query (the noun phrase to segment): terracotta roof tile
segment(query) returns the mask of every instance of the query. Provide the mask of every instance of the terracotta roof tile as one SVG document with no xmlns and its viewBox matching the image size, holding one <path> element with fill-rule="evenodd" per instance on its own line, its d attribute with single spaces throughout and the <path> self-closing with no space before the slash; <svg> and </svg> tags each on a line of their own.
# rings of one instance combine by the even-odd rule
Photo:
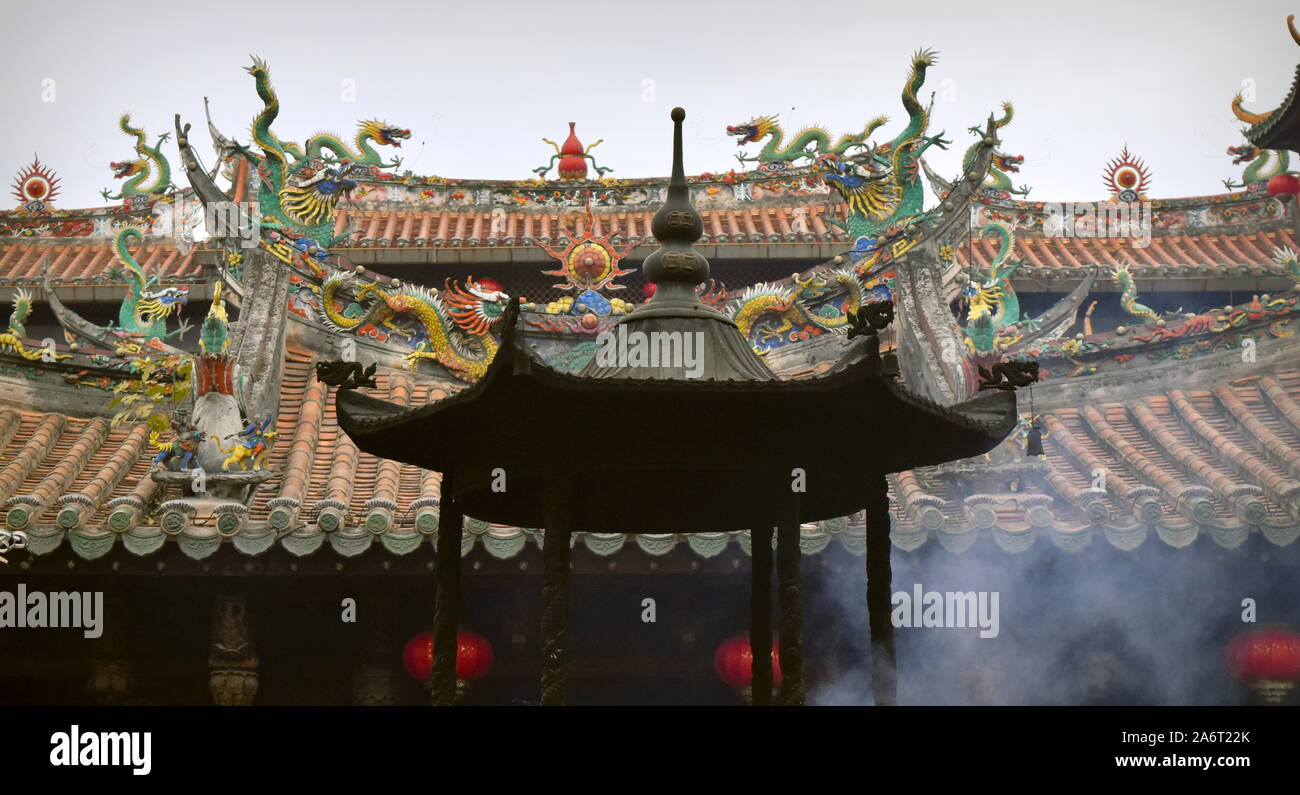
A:
<svg viewBox="0 0 1300 795">
<path fill-rule="evenodd" d="M 3 248 L 0 258 L 0 283 L 39 283 L 44 265 L 48 259 L 50 277 L 55 284 L 66 284 L 96 281 L 107 283 L 107 272 L 114 259 L 111 243 L 106 241 L 49 244 L 45 241 L 18 240 L 1 244 Z M 171 246 L 150 242 L 133 252 L 142 266 L 148 273 L 160 269 L 165 282 L 174 283 L 204 279 L 202 267 L 195 257 L 196 249 L 184 255 Z"/>
</svg>

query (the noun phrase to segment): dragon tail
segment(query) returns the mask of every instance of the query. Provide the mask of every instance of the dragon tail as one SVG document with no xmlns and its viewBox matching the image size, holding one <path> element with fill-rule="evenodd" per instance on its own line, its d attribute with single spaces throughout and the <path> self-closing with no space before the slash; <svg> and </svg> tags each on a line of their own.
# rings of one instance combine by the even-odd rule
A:
<svg viewBox="0 0 1300 795">
<path fill-rule="evenodd" d="M 902 93 L 902 104 L 912 118 L 925 114 L 918 98 L 918 94 L 924 83 L 928 67 L 937 62 L 938 51 L 930 49 L 922 49 L 913 54 L 911 68 Z"/>
<path fill-rule="evenodd" d="M 280 106 L 269 76 L 269 70 L 267 64 L 256 56 L 252 56 L 252 65 L 245 70 L 254 77 L 257 92 L 263 103 L 263 109 L 254 119 L 252 126 L 252 136 L 269 158 L 276 160 L 283 164 L 287 163 L 287 159 L 280 143 L 270 131 L 270 127 L 278 115 Z"/>
<path fill-rule="evenodd" d="M 1271 116 L 1271 112 L 1265 113 L 1254 113 L 1246 111 L 1242 106 L 1244 98 L 1239 92 L 1232 101 L 1231 106 L 1232 112 L 1239 120 L 1252 125 L 1263 121 Z"/>
<path fill-rule="evenodd" d="M 129 113 L 123 113 L 119 120 L 119 127 L 122 132 L 129 136 L 134 137 L 136 141 L 135 148 L 136 152 L 142 155 L 145 154 L 147 139 L 144 129 L 132 126 Z"/>
<path fill-rule="evenodd" d="M 1005 100 L 1002 104 L 1003 115 L 995 120 L 995 130 L 1004 127 L 1012 121 L 1014 117 L 1014 107 L 1012 102 Z"/>
</svg>

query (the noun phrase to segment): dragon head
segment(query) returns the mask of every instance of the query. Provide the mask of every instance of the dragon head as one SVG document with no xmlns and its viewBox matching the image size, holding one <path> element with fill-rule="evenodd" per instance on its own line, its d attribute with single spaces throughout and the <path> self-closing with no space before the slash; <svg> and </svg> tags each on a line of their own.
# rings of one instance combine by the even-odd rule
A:
<svg viewBox="0 0 1300 795">
<path fill-rule="evenodd" d="M 151 300 L 157 300 L 163 310 L 163 315 L 168 315 L 178 310 L 188 303 L 188 293 L 189 289 L 186 285 L 179 287 L 167 287 L 154 291 L 143 292 L 143 298 Z"/>
<path fill-rule="evenodd" d="M 401 148 L 400 141 L 411 137 L 411 130 L 394 126 L 374 120 L 360 122 L 361 133 L 369 133 L 378 144 Z"/>
<path fill-rule="evenodd" d="M 1248 144 L 1241 146 L 1231 146 L 1227 147 L 1227 153 L 1233 157 L 1233 165 L 1239 165 L 1249 162 L 1259 156 L 1261 150 L 1252 145 Z"/>
<path fill-rule="evenodd" d="M 993 166 L 1004 172 L 1013 173 L 1018 173 L 1024 160 L 1024 156 L 1012 155 L 1007 155 L 1000 153 L 995 153 L 993 160 Z"/>
<path fill-rule="evenodd" d="M 774 116 L 763 116 L 735 126 L 728 125 L 726 129 L 729 136 L 737 137 L 737 147 L 760 140 L 776 131 L 778 125 Z"/>
<path fill-rule="evenodd" d="M 286 179 L 286 185 L 281 191 L 281 206 L 287 216 L 295 223 L 305 227 L 326 223 L 331 217 L 336 203 L 357 187 L 357 182 L 350 177 L 359 171 L 364 171 L 367 167 L 345 164 L 336 168 L 326 166 L 322 160 L 306 160 L 296 164 Z"/>
<path fill-rule="evenodd" d="M 145 167 L 145 162 L 141 159 L 120 162 L 114 161 L 109 164 L 115 179 L 123 179 L 141 173 Z"/>
<path fill-rule="evenodd" d="M 493 283 L 477 282 L 471 277 L 467 277 L 464 286 L 450 280 L 446 281 L 441 296 L 448 308 L 448 312 L 460 328 L 471 334 L 480 335 L 485 334 L 502 317 L 511 297 Z"/>
</svg>

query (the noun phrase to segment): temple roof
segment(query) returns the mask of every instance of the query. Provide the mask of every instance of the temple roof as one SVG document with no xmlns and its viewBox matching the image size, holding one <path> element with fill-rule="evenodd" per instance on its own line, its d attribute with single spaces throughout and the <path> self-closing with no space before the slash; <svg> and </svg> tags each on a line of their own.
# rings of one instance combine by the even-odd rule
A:
<svg viewBox="0 0 1300 795">
<path fill-rule="evenodd" d="M 107 273 L 116 261 L 111 241 L 98 239 L 67 241 L 45 239 L 38 242 L 22 240 L 7 244 L 0 243 L 0 284 L 40 284 L 43 270 L 47 268 L 53 284 L 113 284 Z M 169 242 L 155 240 L 146 242 L 133 252 L 141 265 L 147 272 L 159 274 L 161 282 L 167 284 L 190 283 L 207 280 L 195 248 L 183 253 Z"/>
<path fill-rule="evenodd" d="M 1132 246 L 1132 241 L 1116 238 L 1073 238 L 1016 236 L 1017 254 L 1027 260 L 1027 268 L 1036 268 L 1043 274 L 1077 268 L 1135 266 L 1134 273 L 1143 273 L 1144 269 L 1161 269 L 1160 275 L 1173 276 L 1207 275 L 1211 273 L 1230 272 L 1237 268 L 1273 270 L 1274 250 L 1283 247 L 1295 249 L 1297 245 L 1294 232 L 1288 228 L 1237 233 L 1186 233 L 1152 237 L 1148 247 Z M 987 268 L 998 252 L 998 242 L 991 238 L 977 238 L 968 245 L 958 246 L 954 252 L 956 261 L 965 268 L 968 260 L 968 250 L 973 252 L 976 265 Z M 1023 266 L 1020 272 L 1026 276 L 1035 275 Z"/>
<path fill-rule="evenodd" d="M 1046 410 L 1046 459 L 1026 460 L 1018 433 L 985 458 L 903 472 L 890 477 L 893 544 L 909 551 L 933 542 L 958 553 L 987 538 L 1009 553 L 1022 553 L 1043 539 L 1069 551 L 1100 539 L 1126 551 L 1156 540 L 1181 548 L 1205 534 L 1222 547 L 1235 548 L 1255 533 L 1282 547 L 1300 538 L 1300 370 L 1294 362 L 1266 375 L 1232 376 L 1191 389 L 1171 389 L 1085 407 Z M 379 545 L 391 555 L 406 555 L 428 543 L 435 530 L 440 476 L 358 451 L 338 428 L 334 393 L 313 379 L 313 353 L 295 347 L 289 351 L 278 423 L 282 433 L 270 456 L 272 474 L 233 533 L 222 533 L 209 517 L 186 515 L 182 501 L 165 500 L 147 474 L 152 456 L 142 427 L 110 428 L 107 420 L 0 407 L 0 497 L 29 497 L 44 506 L 28 527 L 33 554 L 45 555 L 67 542 L 78 557 L 95 560 L 120 544 L 135 555 L 151 555 L 174 543 L 190 558 L 203 559 L 228 543 L 248 555 L 261 555 L 277 545 L 300 557 L 328 547 L 348 559 Z M 748 551 L 748 532 L 712 533 L 685 528 L 676 533 L 637 535 L 577 532 L 578 543 L 600 556 L 635 547 L 659 556 L 682 544 L 706 559 L 737 543 Z M 464 553 L 481 545 L 490 556 L 508 558 L 522 554 L 538 531 L 468 519 Z M 864 549 L 860 513 L 804 525 L 804 553 L 821 552 L 834 540 L 856 555 Z M 415 405 L 447 396 L 447 389 L 400 371 L 380 370 L 378 396 Z M 1106 470 L 1106 493 L 1092 492 L 1096 469 Z M 326 520 L 334 504 L 341 504 L 343 520 L 335 527 Z M 555 449 L 554 430 L 542 427 L 536 431 Z M 85 455 L 79 468 L 68 455 L 75 449 Z M 67 527 L 58 521 L 64 508 L 72 508 Z M 608 456 L 598 445 L 588 455 Z"/>
</svg>

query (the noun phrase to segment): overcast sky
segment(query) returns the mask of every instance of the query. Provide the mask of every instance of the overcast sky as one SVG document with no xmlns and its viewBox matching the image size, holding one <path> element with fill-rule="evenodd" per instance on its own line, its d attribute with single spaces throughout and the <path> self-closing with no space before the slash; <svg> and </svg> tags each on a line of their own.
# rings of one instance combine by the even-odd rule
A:
<svg viewBox="0 0 1300 795">
<path fill-rule="evenodd" d="M 954 145 L 927 158 L 944 174 L 954 174 L 972 137 L 965 131 L 1008 98 L 1015 103 L 1018 118 L 1002 132 L 1005 152 L 1026 156 L 1018 181 L 1032 185 L 1034 200 L 1102 199 L 1101 171 L 1125 143 L 1151 167 L 1153 198 L 1223 192 L 1221 180 L 1240 176 L 1224 149 L 1242 140 L 1228 103 L 1243 84 L 1257 93 L 1250 110 L 1271 110 L 1286 96 L 1300 53 L 1284 22 L 1300 4 L 1278 0 L 1247 2 L 844 2 L 662 0 L 654 3 L 495 0 L 273 3 L 232 1 L 142 4 L 43 1 L 5 6 L 0 48 L 8 62 L 0 88 L 3 119 L 0 166 L 5 182 L 36 153 L 64 179 L 58 207 L 100 206 L 99 189 L 117 186 L 107 162 L 130 158 L 132 143 L 115 125 L 125 109 L 153 135 L 171 129 L 174 112 L 193 124 L 210 164 L 202 97 L 210 96 L 218 128 L 243 140 L 260 103 L 245 67 L 252 52 L 267 60 L 283 107 L 274 128 L 281 138 L 301 141 L 321 129 L 351 135 L 358 119 L 377 117 L 413 130 L 400 153 L 414 172 L 452 177 L 525 178 L 552 153 L 541 137 L 562 140 L 573 120 L 583 141 L 605 140 L 592 154 L 618 177 L 666 176 L 670 155 L 668 111 L 676 104 L 687 108 L 686 166 L 689 173 L 736 168 L 735 143 L 723 129 L 762 114 L 779 114 L 787 130 L 818 122 L 837 136 L 884 112 L 894 120 L 876 137 L 887 140 L 905 123 L 898 96 L 913 49 L 929 46 L 941 51 L 923 94 L 938 91 L 931 131 L 945 130 Z M 344 101 L 344 80 L 355 86 L 355 102 Z M 166 148 L 176 166 L 174 139 Z"/>
</svg>

